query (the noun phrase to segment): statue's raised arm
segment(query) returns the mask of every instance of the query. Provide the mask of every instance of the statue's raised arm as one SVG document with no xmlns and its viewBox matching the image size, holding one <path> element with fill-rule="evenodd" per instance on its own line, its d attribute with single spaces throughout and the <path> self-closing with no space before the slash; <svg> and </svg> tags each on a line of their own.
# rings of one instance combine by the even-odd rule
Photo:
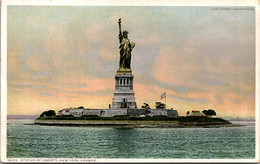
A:
<svg viewBox="0 0 260 164">
<path fill-rule="evenodd" d="M 121 19 L 120 17 L 118 22 L 119 28 L 119 35 L 122 34 L 121 29 Z"/>
<path fill-rule="evenodd" d="M 119 28 L 119 33 L 118 38 L 119 36 L 119 44 L 122 40 L 122 36 L 121 25 L 121 19 L 120 17 L 118 22 Z"/>
</svg>

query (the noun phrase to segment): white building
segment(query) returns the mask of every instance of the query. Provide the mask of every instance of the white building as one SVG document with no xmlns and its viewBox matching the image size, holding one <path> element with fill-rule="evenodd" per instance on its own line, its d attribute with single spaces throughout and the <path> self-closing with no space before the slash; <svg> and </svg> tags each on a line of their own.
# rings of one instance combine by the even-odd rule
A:
<svg viewBox="0 0 260 164">
<path fill-rule="evenodd" d="M 207 116 L 199 111 L 197 111 L 191 110 L 193 111 L 186 116 L 189 117 L 205 117 Z"/>
</svg>

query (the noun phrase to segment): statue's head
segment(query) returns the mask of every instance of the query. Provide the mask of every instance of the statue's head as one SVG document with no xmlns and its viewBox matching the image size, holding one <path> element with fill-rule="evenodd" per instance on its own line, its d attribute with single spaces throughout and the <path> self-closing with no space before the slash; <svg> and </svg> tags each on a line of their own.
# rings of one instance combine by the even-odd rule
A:
<svg viewBox="0 0 260 164">
<path fill-rule="evenodd" d="M 128 32 L 129 31 L 124 30 L 123 33 L 123 37 L 127 38 Z"/>
</svg>

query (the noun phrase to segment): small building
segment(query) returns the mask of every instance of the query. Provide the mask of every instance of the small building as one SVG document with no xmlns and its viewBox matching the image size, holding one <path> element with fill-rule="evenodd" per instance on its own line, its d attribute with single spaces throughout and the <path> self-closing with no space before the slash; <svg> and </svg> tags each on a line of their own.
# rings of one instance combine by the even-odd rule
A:
<svg viewBox="0 0 260 164">
<path fill-rule="evenodd" d="M 59 111 L 58 110 L 58 115 L 70 115 L 70 109 L 63 109 Z"/>
<path fill-rule="evenodd" d="M 189 117 L 205 117 L 207 116 L 199 111 L 197 111 L 191 110 L 193 111 L 186 116 Z"/>
</svg>

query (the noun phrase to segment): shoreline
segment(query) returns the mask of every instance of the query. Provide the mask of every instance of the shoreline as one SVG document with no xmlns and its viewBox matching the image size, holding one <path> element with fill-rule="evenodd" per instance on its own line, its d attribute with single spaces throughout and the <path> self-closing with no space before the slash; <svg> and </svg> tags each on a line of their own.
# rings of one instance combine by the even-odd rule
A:
<svg viewBox="0 0 260 164">
<path fill-rule="evenodd" d="M 62 126 L 83 127 L 105 127 L 126 128 L 210 128 L 231 127 L 236 127 L 243 126 L 245 125 L 231 124 L 233 123 L 215 122 L 187 122 L 183 123 L 176 121 L 139 121 L 119 120 L 35 120 L 34 124 L 31 125 L 55 126 Z"/>
</svg>

